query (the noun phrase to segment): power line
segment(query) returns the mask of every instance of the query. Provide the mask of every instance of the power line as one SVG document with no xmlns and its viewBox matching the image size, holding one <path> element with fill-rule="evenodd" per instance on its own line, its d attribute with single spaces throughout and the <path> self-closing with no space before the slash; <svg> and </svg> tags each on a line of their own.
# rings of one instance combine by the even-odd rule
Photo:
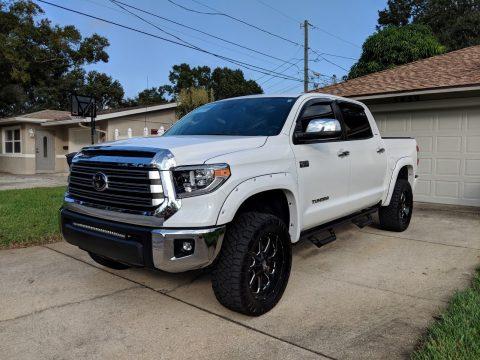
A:
<svg viewBox="0 0 480 360">
<path fill-rule="evenodd" d="M 283 79 L 301 82 L 301 79 L 290 76 L 286 76 L 280 73 L 277 73 L 268 69 L 247 63 L 218 54 L 212 52 L 195 46 L 191 46 L 182 42 L 177 41 L 165 38 L 148 32 L 125 25 L 89 14 L 43 0 L 37 0 L 37 1 L 74 13 L 100 21 L 148 36 L 184 47 L 208 54 L 226 61 L 256 72 L 268 75 L 276 75 L 276 77 Z"/>
<path fill-rule="evenodd" d="M 266 7 L 271 8 L 269 9 L 273 10 L 281 15 L 286 18 L 295 22 L 297 25 L 302 22 L 298 20 L 280 10 L 268 4 L 261 0 L 255 0 Z"/>
<path fill-rule="evenodd" d="M 290 62 L 285 60 L 269 54 L 263 52 L 240 44 L 234 42 L 201 30 L 170 19 L 160 15 L 151 12 L 123 2 L 116 0 L 109 0 L 117 4 L 120 4 L 126 7 L 128 7 L 138 11 L 155 17 L 174 24 L 197 32 L 202 34 L 216 39 L 238 47 L 245 49 L 272 59 L 280 61 L 289 63 Z"/>
<path fill-rule="evenodd" d="M 361 48 L 358 45 L 337 35 L 330 32 L 316 25 L 309 23 L 313 30 L 314 29 L 324 33 L 339 40 L 358 48 Z M 289 19 L 298 24 L 302 24 L 302 20 L 296 19 L 280 10 L 268 4 L 261 0 L 256 0 L 256 1 L 280 14 L 284 17 Z"/>
<path fill-rule="evenodd" d="M 214 8 L 195 0 L 191 0 L 194 2 L 212 10 L 216 12 L 204 12 L 193 9 L 187 7 L 177 3 L 172 0 L 168 0 L 170 3 L 187 11 L 201 14 L 206 15 L 212 15 L 223 16 L 240 23 L 265 33 L 269 35 L 280 39 L 290 43 L 297 46 L 304 46 L 299 43 L 269 31 L 253 24 L 247 22 L 241 19 L 225 13 L 218 10 Z"/>
</svg>

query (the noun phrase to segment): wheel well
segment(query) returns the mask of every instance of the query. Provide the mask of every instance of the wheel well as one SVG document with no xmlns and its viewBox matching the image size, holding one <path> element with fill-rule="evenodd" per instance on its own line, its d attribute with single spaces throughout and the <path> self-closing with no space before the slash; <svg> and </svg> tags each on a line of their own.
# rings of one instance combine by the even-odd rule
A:
<svg viewBox="0 0 480 360">
<path fill-rule="evenodd" d="M 398 174 L 397 179 L 403 179 L 408 181 L 409 179 L 409 171 L 408 166 L 405 166 L 401 168 Z"/>
<path fill-rule="evenodd" d="M 280 218 L 288 228 L 290 221 L 290 214 L 288 200 L 283 190 L 278 189 L 276 190 L 270 190 L 253 195 L 244 201 L 238 210 L 236 216 L 243 212 L 254 211 L 272 214 Z"/>
</svg>

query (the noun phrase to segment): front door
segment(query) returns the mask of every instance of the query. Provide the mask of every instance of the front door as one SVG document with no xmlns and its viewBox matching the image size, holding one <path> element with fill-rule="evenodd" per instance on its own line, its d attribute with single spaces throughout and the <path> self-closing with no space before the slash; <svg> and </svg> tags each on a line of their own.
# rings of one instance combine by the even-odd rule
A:
<svg viewBox="0 0 480 360">
<path fill-rule="evenodd" d="M 55 169 L 55 151 L 54 136 L 47 131 L 41 130 L 37 130 L 35 136 L 36 167 L 36 172 L 53 172 Z"/>
<path fill-rule="evenodd" d="M 292 146 L 296 160 L 303 218 L 302 230 L 308 229 L 348 214 L 348 210 L 345 210 L 345 205 L 348 200 L 348 187 L 350 159 L 344 154 L 346 142 L 341 138 L 330 139 L 320 138 L 298 143 L 294 142 Z M 332 103 L 319 99 L 307 101 L 304 106 L 297 121 L 294 132 L 309 132 L 309 125 L 321 124 L 321 126 L 341 129 Z"/>
</svg>

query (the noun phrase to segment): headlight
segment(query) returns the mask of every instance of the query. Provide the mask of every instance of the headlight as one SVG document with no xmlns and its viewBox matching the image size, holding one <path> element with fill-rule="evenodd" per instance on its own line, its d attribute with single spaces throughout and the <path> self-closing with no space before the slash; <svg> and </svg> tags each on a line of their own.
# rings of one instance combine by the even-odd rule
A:
<svg viewBox="0 0 480 360">
<path fill-rule="evenodd" d="M 172 171 L 177 197 L 182 198 L 196 196 L 212 192 L 222 185 L 230 176 L 230 167 L 226 164 L 216 164 L 214 165 L 202 165 L 182 166 L 174 168 Z"/>
</svg>

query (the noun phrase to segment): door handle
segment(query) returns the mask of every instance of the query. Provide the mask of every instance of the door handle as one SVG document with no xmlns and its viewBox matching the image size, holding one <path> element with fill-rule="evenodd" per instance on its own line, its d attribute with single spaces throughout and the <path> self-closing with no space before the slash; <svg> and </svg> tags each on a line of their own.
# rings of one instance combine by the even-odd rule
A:
<svg viewBox="0 0 480 360">
<path fill-rule="evenodd" d="M 377 153 L 381 154 L 385 152 L 385 148 L 378 148 L 377 151 Z"/>
<path fill-rule="evenodd" d="M 350 155 L 350 152 L 348 151 L 344 151 L 340 150 L 337 154 L 339 158 L 340 157 L 342 158 Z"/>
</svg>

